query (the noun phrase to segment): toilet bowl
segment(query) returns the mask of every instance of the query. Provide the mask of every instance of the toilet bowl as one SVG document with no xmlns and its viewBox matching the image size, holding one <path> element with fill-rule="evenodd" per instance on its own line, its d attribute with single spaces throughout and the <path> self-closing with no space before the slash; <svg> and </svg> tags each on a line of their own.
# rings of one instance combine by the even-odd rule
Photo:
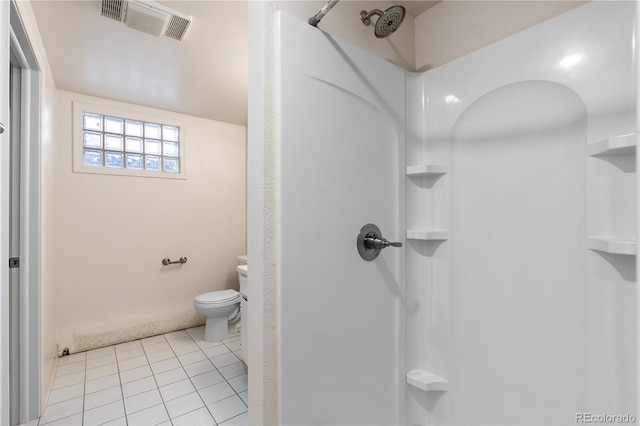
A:
<svg viewBox="0 0 640 426">
<path fill-rule="evenodd" d="M 198 295 L 194 300 L 194 308 L 199 313 L 207 317 L 206 318 L 204 341 L 220 341 L 228 338 L 228 321 L 239 313 L 240 295 L 236 290 L 230 289 L 228 290 L 216 291 Z"/>
</svg>

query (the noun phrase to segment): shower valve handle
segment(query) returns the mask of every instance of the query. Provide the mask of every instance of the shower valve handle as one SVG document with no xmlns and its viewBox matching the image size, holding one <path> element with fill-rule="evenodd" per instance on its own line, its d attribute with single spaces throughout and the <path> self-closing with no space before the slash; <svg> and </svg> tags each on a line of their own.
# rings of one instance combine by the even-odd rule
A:
<svg viewBox="0 0 640 426">
<path fill-rule="evenodd" d="M 382 237 L 380 229 L 375 224 L 366 224 L 360 231 L 357 238 L 357 250 L 362 258 L 367 261 L 372 261 L 378 256 L 381 250 L 390 246 L 395 247 L 402 247 L 402 242 L 391 242 Z"/>
<path fill-rule="evenodd" d="M 398 242 L 390 242 L 382 237 L 377 238 L 373 237 L 365 237 L 364 242 L 365 248 L 370 249 L 383 249 L 390 246 L 397 247 L 402 247 L 402 243 Z"/>
</svg>

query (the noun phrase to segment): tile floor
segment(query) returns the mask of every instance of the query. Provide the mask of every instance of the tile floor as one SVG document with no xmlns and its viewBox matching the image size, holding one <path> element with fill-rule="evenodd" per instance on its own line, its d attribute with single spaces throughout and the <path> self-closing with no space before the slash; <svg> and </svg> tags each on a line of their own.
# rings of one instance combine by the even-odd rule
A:
<svg viewBox="0 0 640 426">
<path fill-rule="evenodd" d="M 204 326 L 75 354 L 60 358 L 46 409 L 37 425 L 203 425 L 244 425 L 248 423 L 247 400 L 247 368 L 240 360 L 240 336 L 236 335 L 223 342 L 207 342 L 203 340 Z"/>
</svg>

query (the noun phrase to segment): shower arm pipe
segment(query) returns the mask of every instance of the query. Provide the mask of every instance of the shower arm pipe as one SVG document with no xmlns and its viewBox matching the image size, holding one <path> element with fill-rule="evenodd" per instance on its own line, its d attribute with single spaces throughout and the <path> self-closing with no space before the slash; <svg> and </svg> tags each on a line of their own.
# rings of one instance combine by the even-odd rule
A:
<svg viewBox="0 0 640 426">
<path fill-rule="evenodd" d="M 360 12 L 362 22 L 366 25 L 370 25 L 371 21 L 370 18 L 376 14 L 379 18 L 380 17 L 384 15 L 383 11 L 378 9 L 374 9 L 368 12 L 364 10 Z"/>
<path fill-rule="evenodd" d="M 313 17 L 309 18 L 308 23 L 313 26 L 316 27 L 323 17 L 337 4 L 339 0 L 329 0 L 328 3 L 323 6 L 320 11 L 317 12 Z"/>
</svg>

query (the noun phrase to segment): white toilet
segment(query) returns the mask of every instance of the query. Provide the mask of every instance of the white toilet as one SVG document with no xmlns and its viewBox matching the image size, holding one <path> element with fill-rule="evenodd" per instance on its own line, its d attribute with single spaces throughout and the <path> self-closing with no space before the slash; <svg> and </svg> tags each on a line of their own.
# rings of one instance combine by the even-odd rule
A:
<svg viewBox="0 0 640 426">
<path fill-rule="evenodd" d="M 194 303 L 195 310 L 206 317 L 205 333 L 204 338 L 205 341 L 218 341 L 228 339 L 228 321 L 233 318 L 238 314 L 240 308 L 239 304 L 241 299 L 240 294 L 235 290 L 229 289 L 227 290 L 215 291 L 206 293 L 196 296 Z"/>
</svg>

